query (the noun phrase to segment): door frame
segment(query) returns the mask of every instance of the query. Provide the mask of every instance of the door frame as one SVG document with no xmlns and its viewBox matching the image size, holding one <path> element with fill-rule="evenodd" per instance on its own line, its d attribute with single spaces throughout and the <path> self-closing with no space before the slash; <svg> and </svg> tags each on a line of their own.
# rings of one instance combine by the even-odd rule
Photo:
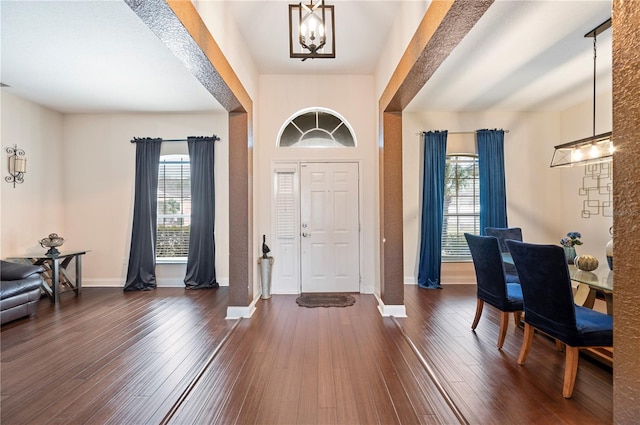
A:
<svg viewBox="0 0 640 425">
<path fill-rule="evenodd" d="M 363 292 L 363 270 L 364 262 L 363 251 L 364 241 L 362 229 L 363 217 L 363 197 L 362 160 L 358 159 L 337 159 L 335 160 L 284 160 L 272 161 L 271 168 L 271 192 L 270 197 L 271 201 L 270 210 L 271 214 L 270 227 L 272 238 L 272 254 L 275 258 L 272 281 L 276 284 L 272 286 L 272 293 L 289 294 L 300 294 L 302 289 L 301 248 L 300 220 L 301 206 L 301 164 L 306 163 L 320 164 L 325 163 L 358 163 L 358 247 L 358 257 L 359 293 Z M 282 269 L 277 266 L 278 258 L 284 251 L 281 246 L 282 241 L 278 239 L 277 230 L 276 177 L 278 172 L 294 172 L 294 183 L 296 209 L 295 214 L 296 219 L 295 227 L 297 231 L 293 240 L 294 249 L 297 254 L 295 261 L 295 269 L 296 283 L 289 282 L 278 285 Z"/>
</svg>

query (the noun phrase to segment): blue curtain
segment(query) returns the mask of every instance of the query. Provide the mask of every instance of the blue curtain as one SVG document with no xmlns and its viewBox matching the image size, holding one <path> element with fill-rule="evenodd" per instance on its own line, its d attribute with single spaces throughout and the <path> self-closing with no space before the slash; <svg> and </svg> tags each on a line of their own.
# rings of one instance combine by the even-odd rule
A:
<svg viewBox="0 0 640 425">
<path fill-rule="evenodd" d="M 131 140 L 136 146 L 135 194 L 131 243 L 127 275 L 123 291 L 150 290 L 156 288 L 156 277 L 155 273 L 156 257 L 157 223 L 157 195 L 160 151 L 162 139 L 145 138 Z"/>
<path fill-rule="evenodd" d="M 506 195 L 504 159 L 504 130 L 478 130 L 477 134 L 480 198 L 480 234 L 485 235 L 484 229 L 488 227 L 507 228 Z"/>
<path fill-rule="evenodd" d="M 185 285 L 187 289 L 197 289 L 216 288 L 220 285 L 216 282 L 215 257 L 215 231 L 214 227 L 215 209 L 214 142 L 219 139 L 215 137 L 188 137 L 187 142 L 189 151 L 191 174 L 191 217 L 189 249 L 185 279 Z"/>
<path fill-rule="evenodd" d="M 424 133 L 424 153 L 422 199 L 421 236 L 420 254 L 418 276 L 419 287 L 431 289 L 441 288 L 440 284 L 442 249 L 443 206 L 444 202 L 444 188 L 446 157 L 446 151 L 447 131 L 437 131 Z"/>
</svg>

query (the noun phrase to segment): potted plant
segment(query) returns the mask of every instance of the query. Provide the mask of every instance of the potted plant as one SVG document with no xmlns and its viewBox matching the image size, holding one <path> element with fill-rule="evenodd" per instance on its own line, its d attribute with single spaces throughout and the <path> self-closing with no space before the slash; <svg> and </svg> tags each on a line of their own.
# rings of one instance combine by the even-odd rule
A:
<svg viewBox="0 0 640 425">
<path fill-rule="evenodd" d="M 575 246 L 584 244 L 580 241 L 581 236 L 581 232 L 569 232 L 565 237 L 561 239 L 560 244 L 564 249 L 567 260 L 569 264 L 574 264 L 574 260 L 576 257 L 576 253 Z"/>
</svg>

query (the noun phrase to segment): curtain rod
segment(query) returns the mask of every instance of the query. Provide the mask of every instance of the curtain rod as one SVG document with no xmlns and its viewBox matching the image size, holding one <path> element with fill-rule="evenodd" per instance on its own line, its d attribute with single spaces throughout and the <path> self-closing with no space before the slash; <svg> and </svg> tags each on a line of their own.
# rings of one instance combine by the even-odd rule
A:
<svg viewBox="0 0 640 425">
<path fill-rule="evenodd" d="M 162 142 L 186 142 L 189 140 L 187 139 L 170 139 L 152 138 L 146 137 L 148 138 L 135 138 L 130 141 L 132 143 L 149 139 L 158 139 Z M 221 140 L 218 136 L 214 135 L 212 136 L 194 136 L 195 139 L 206 139 L 213 138 L 215 142 L 216 141 L 220 141 Z"/>
<path fill-rule="evenodd" d="M 162 139 L 163 142 L 185 142 L 188 140 L 186 139 Z M 214 141 L 220 141 L 221 139 L 219 137 L 215 136 L 212 137 L 216 140 Z M 201 137 L 197 137 L 200 138 L 210 138 L 210 136 L 203 136 Z"/>
<path fill-rule="evenodd" d="M 475 134 L 478 132 L 476 131 L 459 131 L 455 132 L 448 132 L 448 134 Z M 416 135 L 422 135 L 426 133 L 428 131 L 419 131 L 421 132 L 417 132 Z M 508 130 L 504 130 L 505 133 L 509 133 L 510 131 Z"/>
</svg>

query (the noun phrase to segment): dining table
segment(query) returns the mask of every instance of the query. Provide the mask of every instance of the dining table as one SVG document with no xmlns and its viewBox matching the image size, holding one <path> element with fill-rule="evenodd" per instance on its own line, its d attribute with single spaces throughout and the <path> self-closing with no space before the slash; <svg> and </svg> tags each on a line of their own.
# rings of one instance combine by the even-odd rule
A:
<svg viewBox="0 0 640 425">
<path fill-rule="evenodd" d="M 577 305 L 581 305 L 592 309 L 598 292 L 603 296 L 606 303 L 606 310 L 608 315 L 613 315 L 613 292 L 614 272 L 608 268 L 607 264 L 602 264 L 596 269 L 592 271 L 586 271 L 578 269 L 574 264 L 568 265 L 571 280 L 577 283 L 577 287 L 574 296 L 574 300 Z"/>
</svg>

